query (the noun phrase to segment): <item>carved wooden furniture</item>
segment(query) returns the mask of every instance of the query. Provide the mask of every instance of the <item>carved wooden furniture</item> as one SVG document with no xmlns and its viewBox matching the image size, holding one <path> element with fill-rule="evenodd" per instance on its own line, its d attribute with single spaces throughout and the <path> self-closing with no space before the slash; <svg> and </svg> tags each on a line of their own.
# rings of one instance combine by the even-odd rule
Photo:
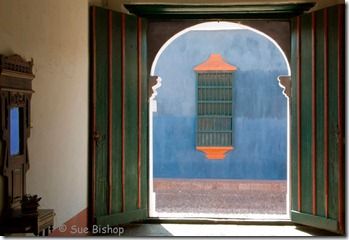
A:
<svg viewBox="0 0 349 240">
<path fill-rule="evenodd" d="M 33 61 L 27 62 L 18 55 L 6 56 L 0 55 L 0 111 L 1 151 L 1 159 L 0 164 L 1 170 L 1 174 L 4 178 L 5 197 L 4 200 L 5 204 L 4 215 L 8 214 L 9 209 L 15 209 L 20 207 L 20 202 L 22 197 L 26 192 L 26 173 L 29 168 L 29 163 L 27 151 L 27 140 L 30 135 L 30 103 L 32 92 L 32 80 L 34 76 L 32 72 Z M 11 143 L 11 130 L 15 128 L 10 121 L 12 115 L 18 115 L 18 122 L 17 131 L 18 129 L 17 142 L 19 143 L 15 153 Z"/>
<path fill-rule="evenodd" d="M 48 229 L 53 226 L 53 218 L 54 214 L 53 210 L 43 209 L 30 213 L 25 213 L 21 208 L 21 201 L 26 193 L 26 173 L 29 168 L 29 163 L 27 141 L 30 135 L 30 111 L 31 97 L 33 92 L 32 87 L 32 81 L 34 77 L 32 72 L 33 60 L 27 61 L 17 55 L 8 56 L 0 55 L 0 227 L 0 233 L 27 232 L 32 232 L 37 235 L 44 230 L 48 233 Z"/>
</svg>

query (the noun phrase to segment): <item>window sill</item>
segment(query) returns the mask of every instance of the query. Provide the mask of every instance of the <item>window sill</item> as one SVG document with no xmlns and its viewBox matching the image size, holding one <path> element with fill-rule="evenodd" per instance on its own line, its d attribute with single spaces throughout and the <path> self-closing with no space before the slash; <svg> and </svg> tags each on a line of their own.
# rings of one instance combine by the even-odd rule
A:
<svg viewBox="0 0 349 240">
<path fill-rule="evenodd" d="M 234 148 L 231 146 L 220 147 L 216 146 L 197 146 L 196 149 L 204 153 L 205 153 L 206 157 L 211 160 L 222 160 L 225 158 L 225 154 L 228 152 L 233 150 Z"/>
</svg>

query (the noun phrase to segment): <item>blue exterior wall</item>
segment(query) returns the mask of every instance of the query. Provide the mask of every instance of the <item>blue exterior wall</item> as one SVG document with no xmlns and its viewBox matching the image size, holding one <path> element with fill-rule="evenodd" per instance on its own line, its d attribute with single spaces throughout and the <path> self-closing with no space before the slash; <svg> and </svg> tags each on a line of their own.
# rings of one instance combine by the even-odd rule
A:
<svg viewBox="0 0 349 240">
<path fill-rule="evenodd" d="M 287 64 L 280 51 L 272 42 L 263 36 L 247 29 L 237 30 L 203 31 L 190 31 L 175 39 L 162 53 L 156 65 L 154 75 L 162 77 L 162 84 L 156 97 L 158 108 L 153 117 L 154 125 L 153 133 L 154 145 L 154 178 L 207 178 L 230 179 L 286 179 L 287 173 L 287 99 L 282 93 L 282 89 L 278 84 L 277 77 L 281 75 L 288 75 Z M 226 154 L 225 160 L 208 160 L 202 152 L 196 150 L 195 136 L 196 126 L 196 75 L 193 68 L 207 59 L 211 53 L 219 53 L 229 63 L 237 67 L 233 82 L 233 144 L 234 150 Z"/>
</svg>

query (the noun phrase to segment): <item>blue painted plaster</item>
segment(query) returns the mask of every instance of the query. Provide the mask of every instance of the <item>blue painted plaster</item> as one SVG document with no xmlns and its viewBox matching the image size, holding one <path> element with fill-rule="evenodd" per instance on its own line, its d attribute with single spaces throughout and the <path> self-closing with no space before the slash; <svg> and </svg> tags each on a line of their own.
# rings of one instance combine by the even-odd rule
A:
<svg viewBox="0 0 349 240">
<path fill-rule="evenodd" d="M 278 75 L 288 75 L 287 64 L 279 49 L 267 38 L 250 30 L 237 30 L 205 31 L 190 31 L 175 39 L 162 53 L 155 68 L 155 75 L 162 77 L 162 84 L 156 97 L 158 108 L 153 118 L 154 124 L 153 136 L 154 140 L 154 177 L 169 178 L 208 178 L 231 179 L 286 179 L 287 165 L 287 101 L 277 80 Z M 229 152 L 224 160 L 208 160 L 203 153 L 195 149 L 196 109 L 196 75 L 193 68 L 207 59 L 213 53 L 219 53 L 229 63 L 237 67 L 237 71 L 234 73 L 233 88 L 233 151 Z"/>
</svg>

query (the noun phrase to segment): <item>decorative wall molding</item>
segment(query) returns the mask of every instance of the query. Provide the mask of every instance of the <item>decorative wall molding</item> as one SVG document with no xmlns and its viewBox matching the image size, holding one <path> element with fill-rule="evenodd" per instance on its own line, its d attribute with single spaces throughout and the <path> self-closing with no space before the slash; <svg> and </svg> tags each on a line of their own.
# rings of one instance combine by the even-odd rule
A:
<svg viewBox="0 0 349 240">
<path fill-rule="evenodd" d="M 157 89 L 161 87 L 162 83 L 161 84 L 162 80 L 161 77 L 155 76 L 151 76 L 149 82 L 149 94 L 150 96 L 149 101 L 149 105 L 151 112 L 157 112 L 157 106 L 155 98 L 156 98 L 157 94 L 158 94 Z M 155 85 L 152 84 L 156 83 L 155 84 Z"/>
<path fill-rule="evenodd" d="M 292 97 L 291 96 L 291 76 L 279 76 L 278 79 L 279 84 L 284 90 L 283 89 L 283 94 L 288 98 Z"/>
</svg>

